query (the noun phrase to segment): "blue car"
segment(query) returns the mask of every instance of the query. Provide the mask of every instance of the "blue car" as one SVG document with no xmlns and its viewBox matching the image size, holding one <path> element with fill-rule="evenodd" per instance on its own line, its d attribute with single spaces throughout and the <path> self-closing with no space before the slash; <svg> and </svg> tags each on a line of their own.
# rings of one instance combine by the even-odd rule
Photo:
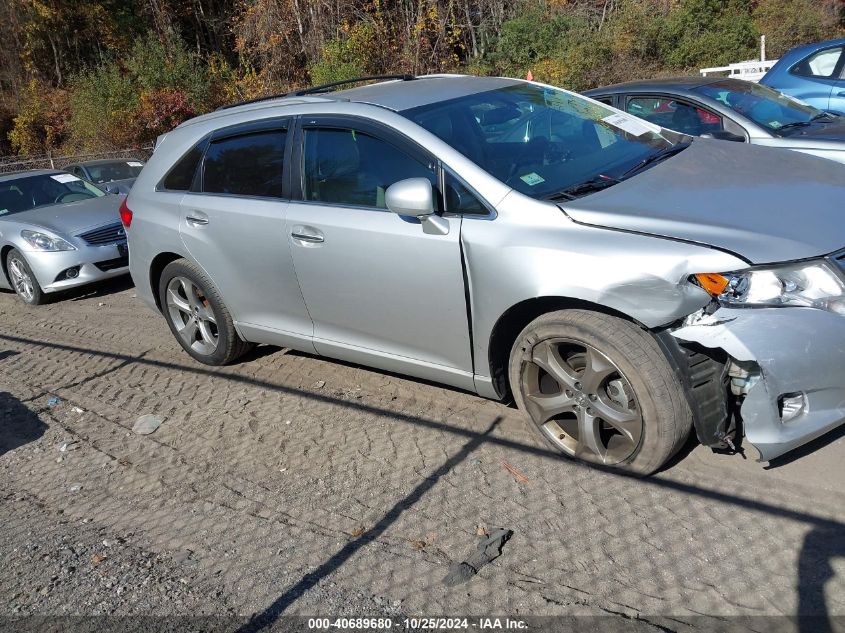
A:
<svg viewBox="0 0 845 633">
<path fill-rule="evenodd" d="M 762 79 L 760 83 L 801 100 L 817 108 L 839 114 L 845 114 L 845 42 L 845 38 L 796 47 L 785 54 L 769 71 Z"/>
</svg>

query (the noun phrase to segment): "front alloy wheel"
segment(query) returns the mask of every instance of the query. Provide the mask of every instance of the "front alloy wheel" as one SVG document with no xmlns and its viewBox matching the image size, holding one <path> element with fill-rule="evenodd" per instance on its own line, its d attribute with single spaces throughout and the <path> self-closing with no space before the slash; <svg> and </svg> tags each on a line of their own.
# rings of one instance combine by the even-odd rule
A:
<svg viewBox="0 0 845 633">
<path fill-rule="evenodd" d="M 564 455 L 597 465 L 642 475 L 653 473 L 680 449 L 692 429 L 692 415 L 682 386 L 657 342 L 649 332 L 626 320 L 602 313 L 583 310 L 563 310 L 543 315 L 527 325 L 517 338 L 511 352 L 509 370 L 511 389 L 518 406 L 527 414 L 532 426 L 555 449 Z"/>
<path fill-rule="evenodd" d="M 532 350 L 531 362 L 524 363 L 522 377 L 526 410 L 542 431 L 563 452 L 583 460 L 608 465 L 615 465 L 631 456 L 638 447 L 642 435 L 643 419 L 630 383 L 615 364 L 603 353 L 591 346 L 567 338 L 541 340 Z"/>
<path fill-rule="evenodd" d="M 7 254 L 6 266 L 8 277 L 13 289 L 21 300 L 27 304 L 32 305 L 38 305 L 45 302 L 46 297 L 27 262 L 21 253 L 17 249 L 13 249 Z"/>
</svg>

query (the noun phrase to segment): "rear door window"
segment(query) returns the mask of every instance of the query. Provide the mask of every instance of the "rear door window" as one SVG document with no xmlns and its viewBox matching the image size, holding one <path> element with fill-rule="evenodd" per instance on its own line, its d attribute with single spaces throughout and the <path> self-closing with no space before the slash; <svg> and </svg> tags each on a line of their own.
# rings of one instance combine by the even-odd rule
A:
<svg viewBox="0 0 845 633">
<path fill-rule="evenodd" d="M 272 130 L 227 137 L 211 142 L 206 153 L 203 165 L 202 192 L 209 193 L 282 198 L 283 162 L 286 134 L 285 130 Z"/>
<path fill-rule="evenodd" d="M 626 105 L 626 112 L 668 129 L 695 136 L 699 136 L 704 133 L 722 130 L 722 120 L 720 116 L 704 108 L 690 104 L 668 97 L 637 96 L 628 98 Z"/>
</svg>

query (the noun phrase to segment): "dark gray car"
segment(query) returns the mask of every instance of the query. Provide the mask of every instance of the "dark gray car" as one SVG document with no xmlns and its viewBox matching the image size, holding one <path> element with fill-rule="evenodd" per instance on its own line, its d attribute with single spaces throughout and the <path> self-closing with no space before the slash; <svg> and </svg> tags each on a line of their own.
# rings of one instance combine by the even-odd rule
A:
<svg viewBox="0 0 845 633">
<path fill-rule="evenodd" d="M 765 86 L 732 78 L 704 77 L 687 77 L 630 82 L 586 91 L 586 95 L 668 129 L 694 136 L 709 136 L 721 139 L 790 149 L 845 163 L 845 118 L 825 112 Z"/>
<path fill-rule="evenodd" d="M 138 159 L 130 158 L 128 159 L 110 159 L 94 160 L 66 165 L 63 170 L 69 172 L 80 178 L 90 181 L 108 193 L 123 194 L 128 194 L 145 163 Z"/>
</svg>

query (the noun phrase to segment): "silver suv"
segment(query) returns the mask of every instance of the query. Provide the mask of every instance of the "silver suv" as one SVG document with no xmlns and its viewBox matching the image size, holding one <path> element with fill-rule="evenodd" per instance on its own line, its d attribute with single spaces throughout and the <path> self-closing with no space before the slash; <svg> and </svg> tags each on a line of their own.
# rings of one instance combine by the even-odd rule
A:
<svg viewBox="0 0 845 633">
<path fill-rule="evenodd" d="M 677 451 L 693 428 L 702 444 L 738 450 L 742 432 L 767 461 L 841 424 L 845 415 L 845 275 L 843 268 L 845 169 L 836 163 L 780 150 L 682 136 L 573 93 L 545 85 L 503 78 L 403 77 L 333 92 L 331 86 L 233 106 L 190 120 L 161 138 L 122 210 L 138 295 L 163 314 L 178 341 L 195 360 L 212 365 L 228 364 L 257 343 L 274 344 L 437 381 L 496 399 L 513 398 L 543 437 L 564 455 L 642 475 L 655 471 Z"/>
</svg>

